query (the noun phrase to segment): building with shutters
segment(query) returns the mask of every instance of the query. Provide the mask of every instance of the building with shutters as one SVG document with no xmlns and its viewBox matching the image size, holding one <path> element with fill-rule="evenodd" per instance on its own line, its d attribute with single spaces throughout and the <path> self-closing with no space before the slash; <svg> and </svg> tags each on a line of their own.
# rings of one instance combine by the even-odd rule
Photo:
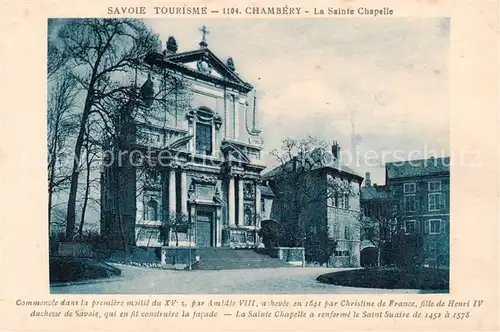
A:
<svg viewBox="0 0 500 332">
<path fill-rule="evenodd" d="M 147 106 L 152 115 L 147 119 L 131 119 L 132 127 L 127 137 L 129 147 L 140 155 L 145 156 L 148 162 L 138 166 L 127 165 L 119 169 L 114 165 L 103 167 L 101 178 L 101 234 L 111 242 L 126 241 L 129 245 L 145 247 L 157 247 L 165 245 L 175 245 L 205 247 L 253 247 L 259 244 L 258 232 L 260 227 L 261 210 L 267 203 L 261 199 L 261 173 L 265 168 L 260 160 L 263 140 L 258 125 L 257 93 L 254 87 L 243 79 L 237 71 L 232 57 L 223 61 L 210 50 L 206 38 L 207 29 L 203 27 L 199 48 L 179 53 L 176 39 L 170 36 L 163 53 L 151 53 L 144 59 L 150 69 L 146 76 L 137 78 L 143 97 L 157 95 L 166 80 L 177 80 L 189 88 L 189 99 L 187 107 L 177 107 L 176 100 L 165 103 L 150 102 Z M 190 231 L 163 234 L 164 226 L 170 217 L 182 213 L 193 225 Z"/>
<path fill-rule="evenodd" d="M 415 233 L 423 235 L 424 258 L 427 265 L 449 265 L 450 217 L 450 157 L 445 158 L 433 158 L 390 163 L 386 163 L 386 184 L 401 210 L 404 217 L 404 231 L 409 234 Z"/>
<path fill-rule="evenodd" d="M 282 225 L 286 238 L 294 244 L 298 243 L 305 248 L 306 260 L 319 247 L 325 246 L 325 238 L 336 240 L 336 247 L 328 259 L 328 265 L 334 267 L 360 267 L 360 199 L 359 190 L 364 178 L 340 160 L 340 145 L 334 141 L 330 150 L 322 148 L 316 148 L 309 154 L 301 158 L 296 157 L 264 174 L 263 178 L 271 187 L 275 194 L 270 215 L 271 219 L 279 220 Z M 298 239 L 296 235 L 303 233 L 303 239 Z M 307 165 L 310 160 L 312 166 L 300 166 Z"/>
<path fill-rule="evenodd" d="M 450 157 L 393 162 L 386 163 L 386 182 L 384 186 L 371 185 L 369 173 L 366 176 L 364 185 L 361 189 L 361 204 L 364 215 L 370 219 L 372 226 L 377 227 L 378 240 L 384 242 L 390 241 L 391 233 L 400 231 L 408 235 L 419 235 L 423 238 L 424 264 L 435 266 L 449 266 L 450 224 Z M 400 219 L 400 223 L 391 223 L 391 219 Z"/>
</svg>

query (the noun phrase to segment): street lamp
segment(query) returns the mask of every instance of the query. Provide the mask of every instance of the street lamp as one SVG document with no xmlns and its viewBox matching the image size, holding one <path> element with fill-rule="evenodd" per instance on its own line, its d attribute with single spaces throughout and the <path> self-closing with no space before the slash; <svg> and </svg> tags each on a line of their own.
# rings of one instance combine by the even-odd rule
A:
<svg viewBox="0 0 500 332">
<path fill-rule="evenodd" d="M 188 231 L 189 253 L 189 265 L 188 269 L 191 270 L 192 268 L 192 261 L 191 244 L 191 238 L 192 240 L 191 233 L 191 213 L 189 213 L 188 218 L 188 226 L 187 233 Z"/>
<path fill-rule="evenodd" d="M 191 244 L 191 229 L 188 229 L 189 235 L 188 240 L 189 238 L 189 268 L 187 269 L 191 270 L 192 268 L 192 261 Z"/>
</svg>

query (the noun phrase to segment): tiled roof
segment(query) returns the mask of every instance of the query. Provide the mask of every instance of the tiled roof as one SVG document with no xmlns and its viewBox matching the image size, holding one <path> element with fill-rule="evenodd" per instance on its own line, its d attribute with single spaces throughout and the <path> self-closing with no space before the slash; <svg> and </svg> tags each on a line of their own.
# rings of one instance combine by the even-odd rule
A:
<svg viewBox="0 0 500 332">
<path fill-rule="evenodd" d="M 388 198 L 388 192 L 385 187 L 381 186 L 365 186 L 360 188 L 360 199 L 363 200 L 381 199 L 385 199 Z"/>
<path fill-rule="evenodd" d="M 403 161 L 387 163 L 386 165 L 387 179 L 392 179 L 418 177 L 422 177 L 450 173 L 450 157 L 445 157 L 443 158 L 434 158 L 415 160 Z"/>
<path fill-rule="evenodd" d="M 271 197 L 275 197 L 275 195 L 272 189 L 268 186 L 266 186 L 262 185 L 261 187 L 260 185 L 261 195 L 262 196 Z"/>
<path fill-rule="evenodd" d="M 333 169 L 338 171 L 341 173 L 352 175 L 361 179 L 363 179 L 363 177 L 349 167 L 341 163 L 340 159 L 333 157 L 332 153 L 327 153 L 323 154 L 319 154 L 317 158 L 312 158 L 309 160 L 314 160 L 316 161 L 310 171 L 315 171 L 323 169 Z M 264 180 L 270 179 L 276 176 L 282 172 L 291 165 L 292 161 L 288 161 L 285 165 L 281 165 L 276 167 L 263 175 Z M 304 159 L 308 159 L 318 149 L 309 153 Z"/>
</svg>

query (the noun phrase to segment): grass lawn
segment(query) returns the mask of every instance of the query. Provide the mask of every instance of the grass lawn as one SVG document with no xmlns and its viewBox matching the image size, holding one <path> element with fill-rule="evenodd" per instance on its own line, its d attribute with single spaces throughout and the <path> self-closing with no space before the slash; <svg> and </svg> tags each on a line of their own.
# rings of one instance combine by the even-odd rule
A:
<svg viewBox="0 0 500 332">
<path fill-rule="evenodd" d="M 122 273 L 119 269 L 99 260 L 89 258 L 67 257 L 50 257 L 49 267 L 50 275 L 50 283 L 65 282 L 71 282 L 94 279 L 107 278 L 120 275 Z"/>
<path fill-rule="evenodd" d="M 324 274 L 317 277 L 317 280 L 324 283 L 352 287 L 372 288 L 391 289 L 412 289 L 435 290 L 449 290 L 449 269 L 440 269 L 419 267 L 410 269 L 406 269 L 389 267 L 375 267 L 373 268 L 368 268 L 344 271 Z"/>
</svg>

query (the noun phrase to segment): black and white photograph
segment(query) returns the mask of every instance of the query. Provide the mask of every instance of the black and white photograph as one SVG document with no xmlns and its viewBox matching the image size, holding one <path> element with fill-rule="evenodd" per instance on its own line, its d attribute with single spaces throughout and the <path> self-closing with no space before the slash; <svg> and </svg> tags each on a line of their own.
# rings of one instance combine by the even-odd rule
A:
<svg viewBox="0 0 500 332">
<path fill-rule="evenodd" d="M 453 227 L 450 216 L 450 174 L 454 150 L 450 150 L 450 17 L 424 17 L 237 19 L 48 18 L 47 23 L 47 108 L 48 268 L 51 294 L 407 294 L 450 293 L 450 234 Z"/>
</svg>

